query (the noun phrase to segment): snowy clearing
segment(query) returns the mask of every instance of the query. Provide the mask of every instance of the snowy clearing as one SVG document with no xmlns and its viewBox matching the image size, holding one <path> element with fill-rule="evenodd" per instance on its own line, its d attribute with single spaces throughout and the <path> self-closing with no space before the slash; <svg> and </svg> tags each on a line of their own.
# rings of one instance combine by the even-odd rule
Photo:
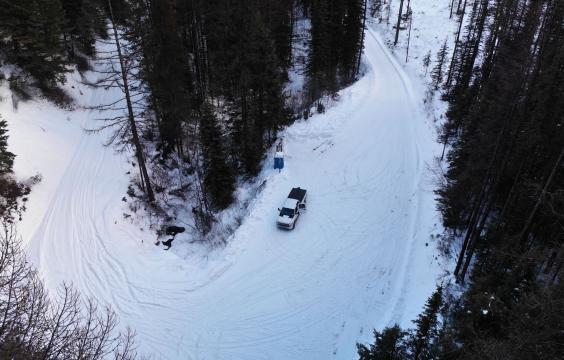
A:
<svg viewBox="0 0 564 360">
<path fill-rule="evenodd" d="M 211 257 L 194 256 L 184 259 L 153 245 L 154 235 L 123 220 L 124 205 L 121 201 L 127 187 L 127 157 L 102 146 L 104 134 L 86 135 L 80 129 L 90 125 L 97 115 L 81 110 L 66 112 L 41 102 L 21 103 L 16 112 L 6 100 L 0 103 L 0 110 L 10 124 L 10 150 L 18 154 L 15 170 L 21 177 L 41 172 L 45 180 L 33 190 L 27 215 L 19 228 L 31 256 L 52 291 L 63 281 L 72 281 L 81 292 L 113 306 L 124 323 L 136 329 L 141 352 L 167 359 L 353 359 L 356 355 L 355 342 L 371 339 L 372 330 L 396 322 L 408 326 L 432 291 L 440 271 L 430 234 L 440 232 L 428 166 L 441 147 L 435 143 L 433 125 L 428 123 L 420 106 L 421 97 L 377 34 L 369 28 L 366 38 L 365 60 L 371 70 L 358 82 L 341 92 L 339 103 L 325 113 L 294 124 L 284 132 L 286 167 L 281 173 L 265 168 L 266 187 L 253 204 L 250 213 L 224 250 L 214 252 Z M 277 210 L 293 186 L 308 189 L 308 209 L 291 232 L 276 229 Z M 112 98 L 111 92 L 71 89 L 81 103 L 97 104 Z"/>
</svg>

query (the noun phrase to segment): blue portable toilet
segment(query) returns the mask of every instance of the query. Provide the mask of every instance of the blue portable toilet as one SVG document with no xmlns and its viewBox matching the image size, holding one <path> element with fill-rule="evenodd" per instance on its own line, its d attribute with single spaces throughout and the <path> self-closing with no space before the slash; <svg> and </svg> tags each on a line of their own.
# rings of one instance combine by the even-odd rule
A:
<svg viewBox="0 0 564 360">
<path fill-rule="evenodd" d="M 278 169 L 280 170 L 284 168 L 284 156 L 283 152 L 279 151 L 280 152 L 276 152 L 274 159 L 274 169 Z"/>
</svg>

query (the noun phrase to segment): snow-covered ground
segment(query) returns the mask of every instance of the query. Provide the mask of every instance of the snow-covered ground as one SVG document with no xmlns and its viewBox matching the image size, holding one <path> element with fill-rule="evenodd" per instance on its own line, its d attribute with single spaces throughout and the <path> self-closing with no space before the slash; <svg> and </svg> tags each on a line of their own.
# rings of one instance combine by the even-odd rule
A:
<svg viewBox="0 0 564 360">
<path fill-rule="evenodd" d="M 385 20 L 380 22 L 376 19 L 369 20 L 379 32 L 383 34 L 386 43 L 393 48 L 393 52 L 400 60 L 403 66 L 407 67 L 409 72 L 422 78 L 430 73 L 431 69 L 435 65 L 436 55 L 443 43 L 447 40 L 448 46 L 452 50 L 457 31 L 458 19 L 455 13 L 450 20 L 450 0 L 422 0 L 410 2 L 413 18 L 409 51 L 409 56 L 407 56 L 407 48 L 409 33 L 408 28 L 400 32 L 397 46 L 392 46 L 395 35 L 395 28 L 400 1 L 392 1 L 390 24 L 386 24 Z M 423 64 L 423 58 L 431 51 L 431 64 L 427 72 Z M 407 11 L 407 2 L 405 2 L 403 12 Z M 468 4 L 468 13 L 472 4 Z M 406 27 L 406 23 L 401 23 Z"/>
<path fill-rule="evenodd" d="M 445 70 L 449 63 L 454 46 L 459 19 L 456 13 L 457 2 L 455 2 L 454 12 L 451 19 L 450 14 L 450 0 L 422 0 L 409 2 L 412 12 L 412 27 L 410 40 L 407 23 L 401 25 L 407 29 L 400 31 L 397 45 L 393 45 L 395 34 L 395 26 L 400 5 L 400 1 L 389 0 L 391 4 L 390 19 L 389 25 L 385 19 L 381 22 L 376 19 L 371 19 L 372 26 L 381 33 L 384 41 L 401 64 L 410 78 L 419 79 L 414 84 L 418 92 L 427 93 L 432 69 L 436 66 L 437 54 L 441 47 L 446 41 L 448 46 L 447 59 L 445 66 Z M 424 107 L 427 116 L 439 125 L 446 110 L 447 104 L 440 100 L 440 95 L 435 93 L 431 98 L 428 92 L 424 97 L 426 103 Z M 424 58 L 430 53 L 430 64 L 427 69 L 424 65 Z M 469 1 L 466 12 L 466 20 L 471 9 L 471 4 Z M 407 2 L 404 2 L 404 14 L 407 10 Z M 409 53 L 407 52 L 408 44 L 409 39 Z M 384 15 L 388 12 L 384 11 Z"/>
<path fill-rule="evenodd" d="M 128 158 L 102 146 L 105 134 L 85 135 L 80 128 L 90 126 L 97 115 L 83 110 L 65 112 L 42 102 L 21 103 L 16 112 L 7 99 L 0 103 L 0 111 L 10 124 L 10 150 L 18 155 L 15 170 L 22 177 L 42 172 L 44 181 L 35 188 L 19 231 L 50 290 L 62 281 L 72 281 L 81 292 L 113 306 L 123 322 L 136 330 L 141 351 L 166 359 L 353 359 L 356 352 L 355 342 L 371 340 L 372 330 L 396 322 L 406 326 L 419 313 L 440 272 L 430 234 L 440 232 L 428 166 L 441 147 L 435 143 L 434 127 L 423 115 L 420 86 L 415 87 L 374 30 L 367 30 L 365 57 L 369 70 L 366 76 L 340 93 L 340 101 L 325 113 L 291 125 L 284 133 L 286 167 L 281 173 L 265 168 L 266 186 L 252 205 L 250 213 L 224 249 L 213 252 L 209 257 L 194 255 L 185 259 L 153 245 L 155 235 L 123 219 L 124 205 L 121 200 L 127 188 Z M 276 229 L 277 210 L 293 185 L 308 189 L 308 210 L 291 232 Z M 67 87 L 81 104 L 98 104 L 113 99 L 111 91 L 81 89 L 74 78 Z M 7 97 L 7 88 L 0 92 Z"/>
</svg>

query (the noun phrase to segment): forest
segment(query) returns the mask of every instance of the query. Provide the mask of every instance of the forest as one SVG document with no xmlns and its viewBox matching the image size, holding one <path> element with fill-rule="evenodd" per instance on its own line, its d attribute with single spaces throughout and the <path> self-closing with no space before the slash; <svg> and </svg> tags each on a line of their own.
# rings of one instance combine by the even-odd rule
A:
<svg viewBox="0 0 564 360">
<path fill-rule="evenodd" d="M 447 171 L 442 175 L 436 194 L 446 233 L 440 240 L 445 255 L 454 257 L 453 277 L 457 283 L 442 286 L 432 295 L 411 330 L 393 326 L 374 333 L 374 344 L 358 346 L 360 359 L 560 359 L 564 357 L 564 287 L 562 281 L 564 258 L 564 174 L 563 164 L 564 148 L 563 112 L 564 106 L 564 2 L 556 0 L 531 1 L 523 0 L 467 0 L 452 3 L 460 24 L 451 61 L 445 61 L 446 42 L 437 57 L 437 68 L 445 70 L 433 72 L 433 84 L 450 106 L 439 139 L 446 150 Z"/>
</svg>

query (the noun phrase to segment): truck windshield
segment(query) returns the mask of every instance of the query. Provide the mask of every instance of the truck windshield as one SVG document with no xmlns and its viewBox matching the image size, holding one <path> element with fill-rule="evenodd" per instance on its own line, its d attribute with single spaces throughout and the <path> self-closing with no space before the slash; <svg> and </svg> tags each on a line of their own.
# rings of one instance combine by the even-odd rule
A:
<svg viewBox="0 0 564 360">
<path fill-rule="evenodd" d="M 280 216 L 287 216 L 291 218 L 293 218 L 294 214 L 294 210 L 287 208 L 282 208 L 280 212 Z"/>
</svg>

